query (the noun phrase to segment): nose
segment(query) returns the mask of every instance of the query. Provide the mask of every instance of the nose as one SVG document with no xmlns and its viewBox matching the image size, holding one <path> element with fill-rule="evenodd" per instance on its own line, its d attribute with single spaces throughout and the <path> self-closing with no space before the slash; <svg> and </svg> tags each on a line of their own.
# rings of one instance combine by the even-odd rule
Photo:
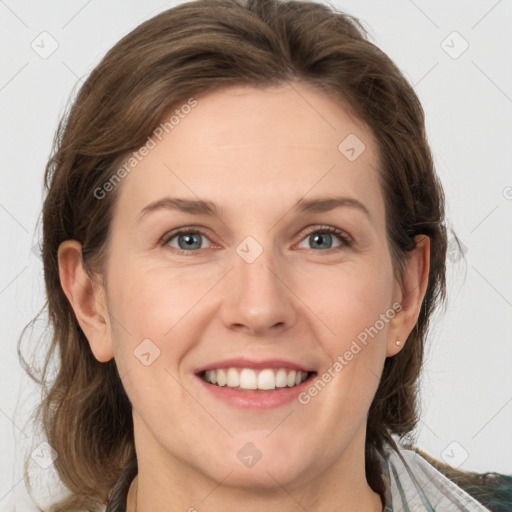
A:
<svg viewBox="0 0 512 512">
<path fill-rule="evenodd" d="M 284 261 L 278 265 L 270 249 L 264 251 L 255 261 L 249 263 L 235 253 L 233 260 L 233 267 L 225 280 L 221 310 L 221 319 L 227 328 L 253 335 L 260 335 L 268 337 L 291 327 L 295 322 L 297 313 L 294 304 L 294 295 L 287 282 L 287 271 Z"/>
</svg>

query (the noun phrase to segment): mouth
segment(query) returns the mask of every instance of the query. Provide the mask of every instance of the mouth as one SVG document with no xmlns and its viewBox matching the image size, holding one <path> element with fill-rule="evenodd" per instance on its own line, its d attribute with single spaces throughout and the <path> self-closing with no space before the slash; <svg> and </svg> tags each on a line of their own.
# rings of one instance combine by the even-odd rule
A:
<svg viewBox="0 0 512 512">
<path fill-rule="evenodd" d="M 213 400 L 222 402 L 228 406 L 246 410 L 251 409 L 257 410 L 278 408 L 291 404 L 297 399 L 298 395 L 308 387 L 317 374 L 317 372 L 307 367 L 282 359 L 269 359 L 257 361 L 241 357 L 217 362 L 197 369 L 195 375 L 200 386 Z"/>
<path fill-rule="evenodd" d="M 316 372 L 303 371 L 284 367 L 276 368 L 260 368 L 260 369 L 241 367 L 229 367 L 225 368 L 211 369 L 200 372 L 199 375 L 205 382 L 213 386 L 230 388 L 234 390 L 246 392 L 253 391 L 273 391 L 288 388 L 293 388 L 299 386 L 307 380 L 313 377 Z"/>
</svg>

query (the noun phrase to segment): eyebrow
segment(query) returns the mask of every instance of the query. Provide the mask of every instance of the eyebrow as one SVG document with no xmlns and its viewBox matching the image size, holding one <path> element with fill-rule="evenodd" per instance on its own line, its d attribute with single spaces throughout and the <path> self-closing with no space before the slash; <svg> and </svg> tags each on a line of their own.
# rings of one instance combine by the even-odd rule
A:
<svg viewBox="0 0 512 512">
<path fill-rule="evenodd" d="M 151 212 L 163 209 L 178 211 L 195 215 L 218 216 L 220 210 L 212 201 L 165 197 L 149 204 L 142 209 L 138 216 L 137 221 L 139 221 L 145 216 Z M 367 207 L 357 199 L 343 196 L 338 196 L 334 197 L 315 198 L 306 200 L 302 199 L 297 202 L 291 210 L 300 213 L 321 213 L 329 211 L 339 207 L 348 207 L 356 209 L 363 213 L 372 221 L 372 217 Z"/>
<path fill-rule="evenodd" d="M 218 209 L 213 202 L 202 200 L 196 200 L 177 198 L 165 197 L 149 204 L 142 209 L 138 216 L 137 221 L 139 221 L 149 213 L 155 211 L 163 209 L 179 211 L 195 215 L 218 215 Z"/>
<path fill-rule="evenodd" d="M 305 200 L 301 200 L 295 205 L 294 209 L 301 213 L 320 213 L 330 211 L 339 207 L 351 207 L 364 213 L 371 221 L 372 217 L 367 207 L 360 201 L 354 198 L 342 196 L 335 196 L 337 197 L 316 198 Z"/>
</svg>

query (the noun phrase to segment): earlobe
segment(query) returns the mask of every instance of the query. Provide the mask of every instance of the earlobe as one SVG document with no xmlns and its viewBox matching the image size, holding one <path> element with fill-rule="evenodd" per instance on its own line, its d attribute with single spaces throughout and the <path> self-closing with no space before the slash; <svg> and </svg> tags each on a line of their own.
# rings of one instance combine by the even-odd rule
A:
<svg viewBox="0 0 512 512">
<path fill-rule="evenodd" d="M 73 310 L 78 322 L 88 341 L 95 358 L 101 362 L 106 362 L 113 358 L 113 350 L 111 341 L 109 320 L 104 287 L 95 277 L 88 274 L 82 262 L 82 248 L 80 243 L 74 240 L 67 240 L 60 244 L 58 252 L 59 275 L 62 288 Z"/>
<path fill-rule="evenodd" d="M 401 305 L 401 309 L 394 318 L 388 335 L 386 356 L 391 357 L 395 355 L 403 349 L 407 338 L 416 324 L 427 288 L 430 269 L 430 238 L 425 235 L 419 235 L 415 237 L 416 247 L 409 255 L 404 267 L 404 277 L 402 285 L 399 288 L 399 301 Z"/>
</svg>

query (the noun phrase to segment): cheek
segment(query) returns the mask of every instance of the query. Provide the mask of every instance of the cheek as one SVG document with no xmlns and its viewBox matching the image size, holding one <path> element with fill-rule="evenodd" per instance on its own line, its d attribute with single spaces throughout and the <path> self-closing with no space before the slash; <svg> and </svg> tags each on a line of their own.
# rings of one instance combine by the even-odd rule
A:
<svg viewBox="0 0 512 512">
<path fill-rule="evenodd" d="M 317 331 L 317 339 L 322 340 L 325 350 L 333 359 L 348 350 L 353 340 L 359 340 L 363 345 L 365 341 L 385 338 L 389 322 L 381 321 L 382 316 L 391 310 L 394 280 L 390 260 L 383 255 L 377 257 L 356 259 L 338 266 L 320 268 L 303 276 L 295 289 L 309 308 L 317 319 L 316 323 L 323 328 Z M 371 347 L 369 342 L 366 346 Z"/>
<path fill-rule="evenodd" d="M 373 259 L 359 260 L 336 269 L 325 269 L 325 275 L 317 274 L 314 287 L 311 277 L 301 292 L 309 291 L 305 303 L 314 305 L 316 314 L 321 320 L 321 325 L 315 337 L 324 355 L 324 364 L 315 381 L 301 398 L 300 403 L 307 404 L 314 402 L 313 408 L 326 425 L 344 416 L 344 427 L 349 431 L 362 421 L 377 389 L 386 354 L 387 330 L 395 312 L 392 308 L 393 285 L 394 281 L 390 260 L 381 255 Z"/>
<path fill-rule="evenodd" d="M 213 265 L 196 265 L 192 268 L 170 268 L 164 264 L 152 265 L 134 258 L 118 259 L 119 264 L 109 270 L 109 308 L 113 316 L 112 329 L 115 343 L 119 352 L 125 352 L 128 344 L 131 353 L 144 339 L 150 339 L 175 362 L 187 348 L 187 343 L 169 343 L 177 337 L 184 341 L 210 321 L 212 316 L 222 308 L 222 302 L 231 288 L 219 283 L 225 272 L 224 267 Z M 301 264 L 283 269 L 283 278 L 293 292 L 281 300 L 288 300 L 294 303 L 299 317 L 298 324 L 310 331 L 316 341 L 333 360 L 350 348 L 351 341 L 359 339 L 362 343 L 385 335 L 387 325 L 377 325 L 379 336 L 371 335 L 378 320 L 391 306 L 393 278 L 390 260 L 382 254 L 355 257 L 337 265 L 322 265 L 318 263 Z M 187 334 L 183 336 L 185 327 Z"/>
<path fill-rule="evenodd" d="M 133 354 L 143 340 L 151 340 L 160 351 L 161 363 L 164 359 L 167 366 L 177 366 L 183 354 L 187 351 L 197 329 L 201 324 L 201 300 L 222 276 L 222 268 L 218 272 L 211 266 L 196 266 L 192 268 L 172 268 L 163 264 L 149 264 L 136 258 L 126 258 L 113 268 L 109 277 L 109 309 L 111 313 L 112 334 L 115 352 L 127 364 L 132 362 Z"/>
<path fill-rule="evenodd" d="M 323 328 L 316 333 L 316 341 L 324 356 L 324 364 L 309 388 L 299 397 L 299 401 L 307 410 L 309 406 L 320 423 L 341 433 L 339 442 L 351 436 L 365 418 L 378 386 L 382 369 L 386 356 L 386 345 L 389 322 L 394 315 L 392 307 L 392 289 L 393 279 L 390 265 L 384 260 L 362 266 L 357 270 L 353 267 L 329 273 L 329 279 L 319 279 L 316 283 L 323 283 L 323 294 L 316 287 L 304 301 L 315 305 L 315 312 L 321 319 Z"/>
<path fill-rule="evenodd" d="M 116 363 L 126 391 L 136 410 L 151 425 L 159 423 L 161 411 L 167 407 L 174 411 L 179 410 L 179 404 L 187 399 L 178 383 L 180 363 L 192 344 L 191 326 L 190 321 L 194 321 L 193 306 L 204 292 L 195 280 L 186 279 L 183 272 L 153 268 L 149 270 L 134 259 L 130 265 L 122 261 L 109 275 L 109 304 L 112 339 Z"/>
</svg>

